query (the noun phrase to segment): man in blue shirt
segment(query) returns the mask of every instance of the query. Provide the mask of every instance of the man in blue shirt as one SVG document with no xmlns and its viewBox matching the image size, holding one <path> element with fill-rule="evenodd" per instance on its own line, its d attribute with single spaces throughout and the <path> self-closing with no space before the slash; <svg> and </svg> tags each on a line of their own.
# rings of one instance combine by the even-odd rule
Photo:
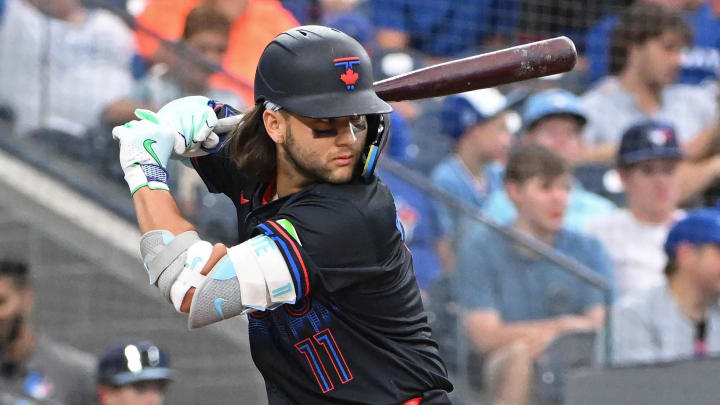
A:
<svg viewBox="0 0 720 405">
<path fill-rule="evenodd" d="M 570 274 L 563 269 L 487 227 L 478 224 L 462 241 L 458 252 L 459 298 L 465 312 L 464 324 L 472 347 L 486 354 L 485 370 L 488 384 L 498 404 L 528 404 L 533 363 L 553 339 L 566 331 L 578 329 L 594 329 L 601 325 L 603 320 L 602 292 Z M 598 241 L 561 228 L 571 185 L 570 168 L 562 158 L 549 150 L 538 146 L 523 145 L 511 152 L 505 175 L 505 185 L 508 195 L 518 212 L 511 228 L 545 243 L 585 264 L 608 282 L 612 279 L 609 259 Z"/>
<path fill-rule="evenodd" d="M 570 164 L 582 154 L 582 129 L 587 121 L 587 116 L 580 103 L 579 98 L 567 91 L 558 89 L 551 89 L 534 94 L 526 101 L 522 115 L 525 132 L 522 136 L 521 143 L 529 145 L 543 146 L 554 151 L 560 155 Z M 598 195 L 585 190 L 579 182 L 572 179 L 567 210 L 564 217 L 564 226 L 571 230 L 580 230 L 587 220 L 612 210 L 614 206 L 611 202 Z M 485 204 L 484 211 L 489 218 L 504 224 L 512 222 L 516 216 L 516 209 L 503 188 L 499 188 L 490 196 Z"/>
</svg>

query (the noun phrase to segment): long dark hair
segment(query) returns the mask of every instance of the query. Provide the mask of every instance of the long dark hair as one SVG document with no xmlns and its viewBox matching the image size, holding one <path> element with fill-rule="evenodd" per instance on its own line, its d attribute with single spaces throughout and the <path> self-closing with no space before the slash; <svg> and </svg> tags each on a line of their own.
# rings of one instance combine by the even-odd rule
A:
<svg viewBox="0 0 720 405">
<path fill-rule="evenodd" d="M 253 177 L 262 182 L 270 182 L 276 174 L 277 163 L 276 146 L 274 142 L 266 131 L 263 120 L 263 113 L 265 109 L 262 103 L 258 103 L 252 110 L 246 113 L 243 118 L 228 137 L 224 146 L 233 160 L 245 176 Z"/>
<path fill-rule="evenodd" d="M 649 40 L 660 36 L 669 31 L 677 32 L 686 44 L 692 43 L 693 37 L 692 30 L 685 20 L 680 14 L 659 5 L 636 2 L 636 4 L 626 9 L 620 17 L 611 33 L 609 61 L 609 74 L 619 74 L 626 65 L 629 47 L 643 44 Z"/>
</svg>

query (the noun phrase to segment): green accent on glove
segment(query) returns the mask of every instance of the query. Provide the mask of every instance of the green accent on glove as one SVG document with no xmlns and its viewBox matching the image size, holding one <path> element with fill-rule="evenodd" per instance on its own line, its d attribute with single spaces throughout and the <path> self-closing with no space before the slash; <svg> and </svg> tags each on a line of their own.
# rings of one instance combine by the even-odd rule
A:
<svg viewBox="0 0 720 405">
<path fill-rule="evenodd" d="M 140 189 L 148 185 L 147 181 L 146 183 L 141 184 L 136 187 L 132 190 L 131 191 L 131 197 Z"/>
<path fill-rule="evenodd" d="M 165 167 L 160 160 L 154 151 L 152 147 L 152 144 L 156 143 L 156 141 L 151 139 L 146 139 L 143 143 L 144 148 L 156 162 L 157 162 L 158 166 L 165 168 Z"/>
<path fill-rule="evenodd" d="M 155 113 L 149 110 L 143 109 L 137 109 L 135 110 L 135 114 L 138 118 L 143 119 L 145 119 L 155 124 L 161 125 L 160 124 L 160 122 Z"/>
</svg>

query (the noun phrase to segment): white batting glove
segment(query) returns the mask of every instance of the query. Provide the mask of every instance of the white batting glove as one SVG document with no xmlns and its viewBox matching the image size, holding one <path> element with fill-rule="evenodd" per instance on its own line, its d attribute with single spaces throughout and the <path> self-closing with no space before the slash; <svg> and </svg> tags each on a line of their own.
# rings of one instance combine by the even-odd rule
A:
<svg viewBox="0 0 720 405">
<path fill-rule="evenodd" d="M 174 100 L 164 106 L 157 112 L 156 116 L 159 121 L 175 129 L 176 133 L 173 151 L 174 155 L 180 157 L 190 157 L 206 155 L 208 151 L 217 148 L 224 134 L 229 132 L 243 116 L 240 115 L 219 119 L 210 105 L 210 99 L 203 96 L 189 96 Z M 146 110 L 141 113 L 148 113 Z"/>
<path fill-rule="evenodd" d="M 120 162 L 132 196 L 139 189 L 146 186 L 153 189 L 169 190 L 168 183 L 167 163 L 173 148 L 175 140 L 175 131 L 171 128 L 148 116 L 149 119 L 135 120 L 114 128 L 112 132 L 113 138 L 120 142 Z"/>
</svg>

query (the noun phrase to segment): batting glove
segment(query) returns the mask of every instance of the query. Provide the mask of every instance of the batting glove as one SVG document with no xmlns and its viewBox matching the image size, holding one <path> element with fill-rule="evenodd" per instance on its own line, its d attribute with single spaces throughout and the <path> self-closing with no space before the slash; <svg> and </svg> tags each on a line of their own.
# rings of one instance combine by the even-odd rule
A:
<svg viewBox="0 0 720 405">
<path fill-rule="evenodd" d="M 205 96 L 190 96 L 174 100 L 162 107 L 156 114 L 158 120 L 176 131 L 173 150 L 174 155 L 180 157 L 191 157 L 205 155 L 217 149 L 221 143 L 225 133 L 230 132 L 243 116 L 240 115 L 219 119 L 213 109 L 216 103 Z"/>
<path fill-rule="evenodd" d="M 114 128 L 112 132 L 114 138 L 120 142 L 120 161 L 125 179 L 131 191 L 131 195 L 141 188 L 147 186 L 151 189 L 169 190 L 168 183 L 167 163 L 172 151 L 175 140 L 175 132 L 172 128 L 162 124 L 154 114 L 146 114 L 143 110 L 135 112 L 138 116 L 145 119 L 135 120 Z"/>
</svg>

